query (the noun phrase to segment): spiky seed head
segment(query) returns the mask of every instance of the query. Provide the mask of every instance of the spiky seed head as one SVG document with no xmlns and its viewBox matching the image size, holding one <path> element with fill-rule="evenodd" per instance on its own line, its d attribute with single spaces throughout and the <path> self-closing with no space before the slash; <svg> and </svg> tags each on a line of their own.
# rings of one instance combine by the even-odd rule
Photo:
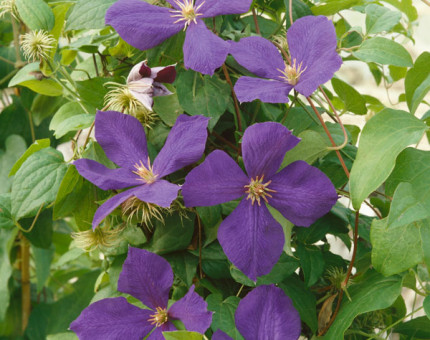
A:
<svg viewBox="0 0 430 340">
<path fill-rule="evenodd" d="M 289 50 L 288 42 L 286 36 L 286 32 L 285 30 L 281 30 L 278 35 L 276 35 L 271 39 L 276 43 L 286 52 L 290 51 Z"/>
<path fill-rule="evenodd" d="M 17 20 L 19 20 L 19 15 L 15 4 L 15 0 L 2 0 L 0 3 L 0 19 L 8 13 L 12 16 Z"/>
<path fill-rule="evenodd" d="M 32 61 L 40 61 L 40 62 L 48 60 L 49 56 L 55 45 L 56 41 L 50 34 L 43 30 L 38 30 L 32 31 L 21 36 L 21 48 L 26 59 Z"/>
<path fill-rule="evenodd" d="M 164 223 L 164 220 L 162 212 L 167 209 L 161 207 L 155 204 L 145 202 L 140 200 L 136 197 L 132 196 L 123 203 L 122 202 L 121 207 L 122 215 L 126 217 L 129 223 L 135 218 L 138 222 L 146 224 L 148 226 L 152 226 L 152 220 L 153 218 L 163 223 Z"/>
<path fill-rule="evenodd" d="M 157 119 L 157 115 L 153 112 L 150 111 L 142 105 L 140 101 L 134 96 L 127 85 L 113 82 L 110 82 L 105 84 L 107 84 L 110 90 L 105 96 L 105 105 L 109 107 L 112 110 L 122 112 L 133 116 L 139 120 L 145 127 L 151 128 Z"/>
<path fill-rule="evenodd" d="M 121 234 L 124 228 L 112 229 L 108 230 L 104 228 L 98 227 L 93 231 L 92 229 L 84 231 L 76 232 L 72 233 L 71 235 L 74 240 L 77 247 L 84 250 L 88 252 L 92 251 L 96 249 L 109 248 L 115 247 L 121 240 Z"/>
</svg>

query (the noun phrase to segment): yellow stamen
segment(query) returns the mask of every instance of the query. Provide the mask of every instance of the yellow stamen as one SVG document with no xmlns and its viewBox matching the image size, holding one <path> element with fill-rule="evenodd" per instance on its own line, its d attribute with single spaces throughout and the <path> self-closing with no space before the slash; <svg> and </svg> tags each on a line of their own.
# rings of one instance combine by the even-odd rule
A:
<svg viewBox="0 0 430 340">
<path fill-rule="evenodd" d="M 260 179 L 258 175 L 255 179 L 251 179 L 251 181 L 249 185 L 244 186 L 247 190 L 244 192 L 248 194 L 248 195 L 246 199 L 251 199 L 252 205 L 257 201 L 257 205 L 261 206 L 261 199 L 263 199 L 267 204 L 268 202 L 267 197 L 272 198 L 272 196 L 267 192 L 276 192 L 276 191 L 268 188 L 272 181 L 271 180 L 267 181 L 269 182 L 263 183 L 264 179 L 264 174 Z"/>
<path fill-rule="evenodd" d="M 161 326 L 168 321 L 168 315 L 167 310 L 160 307 L 157 307 L 156 309 L 156 313 L 152 315 L 150 319 L 147 320 L 153 325 L 155 324 L 156 327 L 160 327 Z"/>
<path fill-rule="evenodd" d="M 133 171 L 133 173 L 137 174 L 141 179 L 142 180 L 148 184 L 154 183 L 159 175 L 153 173 L 153 166 L 151 166 L 149 156 L 147 162 L 147 167 L 146 167 L 141 160 L 139 164 L 135 164 L 136 171 Z"/>
<path fill-rule="evenodd" d="M 307 67 L 306 66 L 303 70 L 302 67 L 303 62 L 297 65 L 296 59 L 293 59 L 292 64 L 293 65 L 285 65 L 285 69 L 283 70 L 277 69 L 283 74 L 279 76 L 279 77 L 288 83 L 292 85 L 296 85 L 297 84 L 299 80 L 301 75 L 306 71 Z"/>
<path fill-rule="evenodd" d="M 174 22 L 175 24 L 185 20 L 184 32 L 188 26 L 193 22 L 197 24 L 196 18 L 204 14 L 198 13 L 198 10 L 202 7 L 205 2 L 203 1 L 200 5 L 195 8 L 194 5 L 194 0 L 173 0 L 180 9 L 174 9 L 169 11 L 174 15 L 171 15 L 172 18 L 180 18 Z"/>
</svg>

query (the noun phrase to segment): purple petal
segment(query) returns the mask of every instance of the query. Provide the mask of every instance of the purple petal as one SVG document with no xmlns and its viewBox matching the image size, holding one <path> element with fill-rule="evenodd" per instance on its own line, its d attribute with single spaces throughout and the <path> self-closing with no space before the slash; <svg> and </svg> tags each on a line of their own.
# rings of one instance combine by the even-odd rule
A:
<svg viewBox="0 0 430 340">
<path fill-rule="evenodd" d="M 205 206 L 210 206 L 230 201 L 241 197 L 245 192 L 244 186 L 248 184 L 249 180 L 242 170 L 231 157 L 227 155 L 224 151 L 216 150 L 207 156 L 204 162 L 195 168 L 186 176 L 184 185 L 182 187 L 182 193 L 186 207 Z"/>
<path fill-rule="evenodd" d="M 278 261 L 283 249 L 284 243 L 284 234 L 281 226 L 271 215 L 264 203 L 260 206 L 257 204 L 252 205 L 251 200 L 243 199 L 239 205 L 221 224 L 218 231 L 218 239 L 225 253 L 230 261 L 252 280 L 256 281 L 257 277 L 269 273 L 276 262 Z"/>
<path fill-rule="evenodd" d="M 192 285 L 189 290 L 187 294 L 182 298 L 173 304 L 168 311 L 168 315 L 173 318 L 182 321 L 188 331 L 198 332 L 203 334 L 208 329 L 211 324 L 212 320 L 212 315 L 213 313 L 207 310 L 207 304 L 201 296 L 194 292 L 194 285 Z"/>
<path fill-rule="evenodd" d="M 141 309 L 128 303 L 124 297 L 103 299 L 92 304 L 83 310 L 79 317 L 71 323 L 70 328 L 82 340 L 96 340 L 117 339 L 140 340 L 146 336 L 154 327 L 148 321 L 153 311 Z"/>
<path fill-rule="evenodd" d="M 337 43 L 335 29 L 332 22 L 324 16 L 308 16 L 297 19 L 287 32 L 287 38 L 292 61 L 296 58 L 296 65 L 302 64 L 302 69 L 306 68 L 295 87 L 297 91 L 305 96 L 309 96 L 317 89 L 319 85 L 323 84 L 332 78 L 334 73 L 339 69 L 342 63 L 342 59 L 336 52 Z"/>
<path fill-rule="evenodd" d="M 100 206 L 95 213 L 93 219 L 92 226 L 94 230 L 102 221 L 106 217 L 112 212 L 121 204 L 129 198 L 133 196 L 136 188 L 132 188 L 116 195 L 109 199 Z"/>
<path fill-rule="evenodd" d="M 146 340 L 165 340 L 165 338 L 162 332 L 175 331 L 177 330 L 175 326 L 170 322 L 166 322 L 166 323 L 160 326 L 161 327 L 156 327 L 154 330 Z"/>
<path fill-rule="evenodd" d="M 73 162 L 80 175 L 103 190 L 116 190 L 138 185 L 141 183 L 138 176 L 128 170 L 123 168 L 115 169 L 111 169 L 93 160 L 85 159 L 79 159 Z"/>
<path fill-rule="evenodd" d="M 308 226 L 330 211 L 332 207 L 336 202 L 338 198 L 335 188 L 327 176 L 318 169 L 309 165 L 303 161 L 297 161 L 292 163 L 271 178 L 272 182 L 269 187 L 277 192 L 272 193 L 273 198 L 269 198 L 269 204 L 282 213 L 283 216 L 296 225 L 301 226 Z"/>
<path fill-rule="evenodd" d="M 279 81 L 275 80 L 271 80 L 255 78 L 244 76 L 239 78 L 234 87 L 235 92 L 237 97 L 240 102 L 250 102 L 256 99 L 259 99 L 264 102 L 269 103 L 287 103 L 289 100 L 288 95 L 292 88 L 292 85 Z"/>
<path fill-rule="evenodd" d="M 107 157 L 119 166 L 135 172 L 135 164 L 142 162 L 146 167 L 148 158 L 146 137 L 144 129 L 140 122 L 134 117 L 114 111 L 105 111 L 107 112 L 98 111 L 95 120 L 95 136 L 97 140 L 102 147 Z"/>
<path fill-rule="evenodd" d="M 167 307 L 170 289 L 173 283 L 173 272 L 168 262 L 160 256 L 143 249 L 129 247 L 128 254 L 118 281 L 118 291 L 129 294 L 138 299 L 145 305 L 153 309 L 159 307 L 163 309 Z"/>
<path fill-rule="evenodd" d="M 163 96 L 170 95 L 173 93 L 167 89 L 163 84 L 156 82 L 154 82 L 153 85 L 153 97 L 159 96 Z"/>
<path fill-rule="evenodd" d="M 153 103 L 153 94 L 151 93 L 144 93 L 135 91 L 134 90 L 130 88 L 130 91 L 133 95 L 147 110 L 152 111 Z M 151 89 L 151 92 L 153 91 L 152 87 Z"/>
<path fill-rule="evenodd" d="M 142 201 L 155 204 L 161 207 L 168 208 L 176 197 L 180 187 L 177 185 L 164 180 L 158 180 L 153 183 L 143 185 L 136 189 L 134 193 L 135 196 Z"/>
<path fill-rule="evenodd" d="M 209 118 L 202 116 L 188 116 L 183 114 L 178 117 L 168 136 L 165 144 L 154 161 L 154 171 L 161 178 L 178 170 L 199 160 L 203 154 L 205 147 L 207 136 L 207 127 Z"/>
<path fill-rule="evenodd" d="M 126 42 L 135 47 L 142 50 L 149 49 L 156 46 L 171 36 L 182 30 L 184 26 L 182 23 L 175 23 L 177 18 L 172 17 L 171 9 L 164 7 L 160 7 L 148 4 L 147 2 L 138 0 L 119 0 L 108 9 L 105 18 L 106 25 L 111 25 Z"/>
<path fill-rule="evenodd" d="M 227 56 L 229 48 L 229 44 L 227 42 L 220 38 L 207 28 L 205 24 L 202 20 L 197 20 L 197 24 L 193 23 L 190 24 L 186 32 L 185 42 L 183 46 L 184 60 L 184 65 L 187 69 L 190 68 L 200 73 L 212 75 L 216 69 L 222 66 Z"/>
<path fill-rule="evenodd" d="M 154 79 L 155 82 L 164 83 L 173 83 L 176 77 L 176 72 L 175 65 L 169 65 L 171 66 L 162 67 L 158 67 L 152 68 L 152 72 L 156 73 L 155 74 Z"/>
<path fill-rule="evenodd" d="M 270 180 L 272 175 L 274 175 L 279 168 L 284 158 L 285 153 L 296 146 L 301 140 L 296 137 L 285 127 L 279 123 L 269 122 L 255 124 L 247 128 L 242 139 L 242 150 L 244 163 L 249 177 L 254 178 L 257 176 L 265 176 L 266 180 Z"/>
<path fill-rule="evenodd" d="M 253 0 L 196 0 L 194 8 L 196 8 L 201 5 L 201 6 L 197 12 L 203 14 L 202 17 L 214 17 L 220 15 L 236 14 L 240 14 L 248 12 L 251 4 Z"/>
<path fill-rule="evenodd" d="M 213 333 L 212 340 L 233 340 L 233 338 L 232 338 L 222 331 L 218 329 L 217 331 Z"/>
<path fill-rule="evenodd" d="M 251 37 L 243 38 L 238 42 L 230 42 L 230 54 L 235 58 L 238 63 L 259 77 L 280 80 L 279 76 L 281 71 L 285 69 L 285 64 L 281 54 L 277 48 L 268 40 L 261 37 Z"/>
<path fill-rule="evenodd" d="M 293 305 L 291 299 L 279 288 L 272 285 L 268 286 L 260 286 L 251 291 L 246 297 L 241 300 L 235 314 L 236 325 L 238 330 L 246 340 L 297 340 L 301 332 L 301 323 L 299 314 Z"/>
</svg>

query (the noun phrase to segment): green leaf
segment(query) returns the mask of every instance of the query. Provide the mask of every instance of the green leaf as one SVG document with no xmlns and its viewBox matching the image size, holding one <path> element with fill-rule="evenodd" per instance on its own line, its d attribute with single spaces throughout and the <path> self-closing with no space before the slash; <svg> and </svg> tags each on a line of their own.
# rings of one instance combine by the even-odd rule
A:
<svg viewBox="0 0 430 340">
<path fill-rule="evenodd" d="M 422 316 L 413 319 L 404 323 L 402 323 L 395 327 L 393 331 L 396 333 L 404 334 L 408 336 L 408 339 L 430 339 L 430 320 L 426 316 Z"/>
<path fill-rule="evenodd" d="M 25 140 L 21 136 L 17 135 L 10 135 L 5 142 L 5 146 L 6 150 L 4 151 L 0 149 L 0 182 L 1 184 L 0 189 L 0 193 L 5 193 L 10 191 L 13 179 L 9 178 L 9 174 L 15 163 L 24 152 L 26 148 Z"/>
<path fill-rule="evenodd" d="M 189 288 L 193 283 L 193 279 L 196 273 L 196 269 L 198 264 L 198 258 L 194 256 L 187 252 L 183 251 L 184 252 L 177 252 L 170 254 L 166 255 L 165 257 L 171 266 L 175 275 L 179 277 Z"/>
<path fill-rule="evenodd" d="M 168 253 L 173 251 L 185 249 L 190 243 L 194 230 L 194 214 L 191 214 L 186 217 L 181 218 L 178 214 L 164 216 L 164 223 L 157 220 L 154 227 L 155 231 L 153 236 L 148 246 L 148 250 L 149 250 L 158 254 Z"/>
<path fill-rule="evenodd" d="M 48 249 L 51 247 L 53 236 L 53 230 L 52 209 L 47 209 L 41 212 L 32 230 L 24 234 L 31 244 L 39 248 Z M 25 218 L 20 221 L 20 223 L 24 229 L 29 230 L 34 222 L 34 218 L 33 217 L 29 218 Z"/>
<path fill-rule="evenodd" d="M 318 247 L 314 246 L 305 246 L 299 243 L 296 254 L 299 257 L 302 270 L 303 270 L 305 281 L 306 286 L 309 287 L 316 283 L 322 274 L 324 270 L 325 264 L 321 251 Z"/>
<path fill-rule="evenodd" d="M 370 119 L 364 127 L 360 138 L 360 142 L 356 158 L 351 171 L 350 182 L 350 190 L 353 207 L 357 210 L 366 197 L 380 186 L 394 168 L 396 158 L 403 149 L 412 144 L 419 142 L 427 128 L 425 124 L 413 116 L 406 112 L 399 110 L 385 109 Z"/>
<path fill-rule="evenodd" d="M 62 154 L 58 151 L 49 147 L 41 150 L 28 157 L 17 172 L 13 180 L 11 200 L 12 206 L 12 216 L 17 220 L 24 217 L 34 216 L 42 205 L 45 207 L 54 201 L 61 181 L 67 169 L 66 165 L 64 162 Z"/>
<path fill-rule="evenodd" d="M 368 62 L 373 62 L 382 64 L 387 65 L 402 66 L 409 67 L 413 65 L 412 59 L 408 51 L 400 44 L 392 40 L 385 38 L 379 37 L 375 37 L 364 41 L 358 50 L 351 52 L 355 57 L 363 61 Z"/>
<path fill-rule="evenodd" d="M 410 21 L 414 21 L 418 18 L 418 14 L 416 9 L 412 4 L 412 0 L 383 0 L 386 2 L 392 5 L 397 8 L 401 11 L 405 13 Z"/>
<path fill-rule="evenodd" d="M 52 30 L 54 26 L 55 18 L 53 13 L 49 6 L 42 0 L 16 0 L 15 3 L 20 17 L 27 26 L 32 30 L 37 30 L 41 29 L 48 32 Z"/>
<path fill-rule="evenodd" d="M 10 212 L 11 208 L 10 194 L 8 193 L 6 194 L 0 194 L 0 229 L 4 228 L 6 229 L 14 227 L 15 225 Z"/>
<path fill-rule="evenodd" d="M 348 291 L 352 300 L 344 299 L 335 320 L 324 337 L 324 340 L 338 340 L 344 338 L 344 334 L 357 315 L 377 310 L 384 309 L 392 305 L 400 294 L 402 285 L 402 277 L 398 275 L 395 276 L 385 277 L 375 271 L 369 270 L 361 282 L 351 286 Z"/>
<path fill-rule="evenodd" d="M 39 63 L 36 62 L 28 64 L 18 71 L 18 72 L 10 81 L 8 86 L 11 87 L 18 85 L 24 86 L 29 88 L 33 91 L 47 96 L 59 96 L 63 94 L 63 90 L 62 86 L 53 80 L 45 78 L 40 72 Z"/>
<path fill-rule="evenodd" d="M 388 8 L 375 4 L 371 4 L 365 7 L 366 17 L 366 30 L 367 34 L 374 34 L 378 33 L 392 29 L 395 25 L 399 23 L 402 16 L 400 12 L 396 11 L 389 10 Z"/>
<path fill-rule="evenodd" d="M 367 114 L 366 102 L 363 96 L 356 90 L 351 86 L 345 82 L 341 80 L 333 77 L 331 82 L 334 90 L 342 100 L 345 104 L 345 110 L 361 115 Z"/>
<path fill-rule="evenodd" d="M 426 315 L 428 318 L 429 320 L 430 318 L 430 295 L 426 296 L 423 302 L 424 312 L 425 310 Z"/>
<path fill-rule="evenodd" d="M 32 249 L 33 256 L 36 268 L 37 292 L 40 292 L 44 287 L 47 280 L 50 275 L 50 269 L 54 254 L 54 249 L 52 248 L 47 249 L 39 248 L 33 246 Z"/>
<path fill-rule="evenodd" d="M 406 75 L 405 81 L 406 99 L 409 109 L 412 114 L 416 114 L 415 113 L 419 105 L 424 98 L 426 94 L 430 91 L 430 52 L 423 52 L 417 59 L 413 67 L 409 69 Z"/>
<path fill-rule="evenodd" d="M 299 0 L 293 0 L 292 5 L 292 10 L 293 22 L 302 17 L 311 15 L 313 14 L 309 7 L 303 1 Z M 292 25 L 291 24 L 289 19 L 290 17 L 289 4 L 290 0 L 284 0 L 285 5 L 286 9 L 286 13 L 285 14 L 287 18 L 287 28 Z"/>
<path fill-rule="evenodd" d="M 335 14 L 340 11 L 346 9 L 350 8 L 360 2 L 360 0 L 325 0 L 322 5 L 314 6 L 311 9 L 314 15 L 324 15 L 326 16 Z"/>
<path fill-rule="evenodd" d="M 318 327 L 316 307 L 316 301 L 315 297 L 310 290 L 306 288 L 303 281 L 295 274 L 284 280 L 279 286 L 292 301 L 295 308 L 296 308 L 300 315 L 301 320 L 307 324 L 311 329 L 315 333 Z"/>
<path fill-rule="evenodd" d="M 176 93 L 171 94 L 173 95 L 166 96 L 162 96 L 154 97 L 154 105 L 153 109 L 159 116 L 164 123 L 169 126 L 173 126 L 178 116 L 183 113 L 183 110 L 179 103 L 178 97 Z M 170 90 L 174 89 L 167 84 L 167 88 Z"/>
<path fill-rule="evenodd" d="M 62 137 L 71 131 L 75 131 L 89 127 L 94 122 L 95 116 L 94 114 L 80 114 L 68 118 L 64 120 L 60 123 L 55 131 L 54 135 L 58 139 Z"/>
<path fill-rule="evenodd" d="M 183 331 L 170 331 L 168 332 L 162 332 L 165 339 L 168 340 L 203 340 L 203 335 L 199 333 L 195 332 Z"/>
<path fill-rule="evenodd" d="M 74 102 L 68 102 L 60 107 L 51 120 L 49 127 L 49 129 L 54 131 L 58 129 L 59 125 L 65 120 L 76 115 L 78 115 L 84 113 L 82 108 L 78 103 Z"/>
<path fill-rule="evenodd" d="M 211 328 L 214 332 L 219 329 L 224 332 L 230 336 L 235 340 L 243 340 L 243 338 L 237 330 L 235 324 L 234 314 L 241 299 L 235 296 L 231 296 L 224 300 L 223 300 L 221 295 L 216 294 L 212 294 L 207 297 L 206 301 L 208 304 L 208 309 L 214 312 L 212 320 Z"/>
<path fill-rule="evenodd" d="M 176 79 L 175 84 L 180 105 L 183 107 L 186 112 L 192 115 L 204 115 L 212 118 L 209 122 L 209 128 L 212 129 L 227 108 L 230 98 L 230 86 L 216 75 L 212 76 L 207 75 L 203 76 L 198 73 L 190 70 L 179 73 Z"/>
<path fill-rule="evenodd" d="M 84 0 L 78 0 L 73 9 L 68 19 L 65 30 L 80 29 L 97 29 L 105 27 L 105 15 L 108 8 L 118 0 L 94 0 L 90 1 Z"/>
<path fill-rule="evenodd" d="M 39 139 L 41 140 L 36 140 L 22 155 L 15 163 L 9 173 L 9 176 L 12 176 L 16 174 L 16 173 L 27 158 L 34 153 L 42 149 L 46 148 L 50 146 L 50 140 L 48 139 Z"/>
<path fill-rule="evenodd" d="M 257 286 L 264 285 L 273 284 L 277 284 L 283 281 L 292 275 L 299 266 L 299 262 L 295 257 L 289 256 L 284 253 L 282 253 L 280 258 L 278 262 L 274 266 L 269 274 L 262 276 L 258 277 L 257 282 Z"/>
<path fill-rule="evenodd" d="M 11 275 L 13 270 L 9 254 L 11 250 L 15 240 L 18 230 L 17 228 L 7 230 L 0 228 L 0 322 L 4 320 L 9 304 L 10 299 L 9 296 L 9 279 Z"/>
</svg>

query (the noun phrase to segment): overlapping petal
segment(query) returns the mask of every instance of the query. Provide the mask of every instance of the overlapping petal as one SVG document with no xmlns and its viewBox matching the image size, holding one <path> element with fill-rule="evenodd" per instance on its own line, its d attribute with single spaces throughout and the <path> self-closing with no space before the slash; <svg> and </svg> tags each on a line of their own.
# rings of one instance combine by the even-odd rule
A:
<svg viewBox="0 0 430 340">
<path fill-rule="evenodd" d="M 153 326 L 147 321 L 150 317 L 152 311 L 141 309 L 128 303 L 124 297 L 104 299 L 96 302 L 84 309 L 78 318 L 71 323 L 70 329 L 76 333 L 80 340 L 96 340 L 117 339 L 140 340 L 143 338 L 152 330 Z"/>
<path fill-rule="evenodd" d="M 116 195 L 109 199 L 100 206 L 95 213 L 92 223 L 92 228 L 94 229 L 112 212 L 121 204 L 134 195 L 136 188 L 132 188 Z"/>
<path fill-rule="evenodd" d="M 260 286 L 251 291 L 246 297 L 241 300 L 235 314 L 236 325 L 238 330 L 246 340 L 297 340 L 301 332 L 301 323 L 299 314 L 293 305 L 291 299 L 280 289 L 272 285 L 269 286 Z"/>
<path fill-rule="evenodd" d="M 269 273 L 273 266 L 278 260 L 282 252 L 284 244 L 284 234 L 281 226 L 272 216 L 264 203 L 260 207 L 256 204 L 252 205 L 251 200 L 243 199 L 236 209 L 221 223 L 218 232 L 218 239 L 225 253 L 231 262 L 252 280 L 256 281 L 257 277 Z"/>
<path fill-rule="evenodd" d="M 186 207 L 205 206 L 210 206 L 230 201 L 241 197 L 245 192 L 244 186 L 249 183 L 249 179 L 231 157 L 227 155 L 224 151 L 216 150 L 207 156 L 204 162 L 195 168 L 186 176 L 184 185 L 182 187 L 182 192 Z"/>
<path fill-rule="evenodd" d="M 158 180 L 153 183 L 142 185 L 136 188 L 134 195 L 140 200 L 146 202 L 155 204 L 161 207 L 167 208 L 171 206 L 172 201 L 176 199 L 180 187 L 177 185 L 164 180 Z"/>
<path fill-rule="evenodd" d="M 333 24 L 324 16 L 308 16 L 297 19 L 287 32 L 287 37 L 291 59 L 296 59 L 297 65 L 302 63 L 302 67 L 306 69 L 300 78 L 295 88 L 297 91 L 305 96 L 309 96 L 317 89 L 319 85 L 323 84 L 332 78 L 334 73 L 341 67 L 342 60 L 336 51 L 337 44 L 336 33 Z"/>
<path fill-rule="evenodd" d="M 249 9 L 252 2 L 252 0 L 195 0 L 195 6 L 196 8 L 201 5 L 200 9 L 198 12 L 203 14 L 202 17 L 214 17 L 219 15 L 238 14 L 246 13 Z"/>
<path fill-rule="evenodd" d="M 197 20 L 197 24 L 191 23 L 186 31 L 186 35 L 183 47 L 184 59 L 184 64 L 186 68 L 190 68 L 201 73 L 212 75 L 216 69 L 222 66 L 227 56 L 229 48 L 229 44 L 227 42 L 220 38 L 207 28 L 205 24 L 202 20 Z"/>
<path fill-rule="evenodd" d="M 139 177 L 127 169 L 121 168 L 115 169 L 111 169 L 93 160 L 87 159 L 79 159 L 73 162 L 80 175 L 103 190 L 116 190 L 134 186 L 139 184 Z"/>
<path fill-rule="evenodd" d="M 185 326 L 188 331 L 198 332 L 203 334 L 209 327 L 211 323 L 213 313 L 207 310 L 207 304 L 201 296 L 194 292 L 194 285 L 192 285 L 186 295 L 182 298 L 174 303 L 170 308 L 168 312 L 169 317 L 180 320 Z"/>
<path fill-rule="evenodd" d="M 167 322 L 165 323 L 159 327 L 156 327 L 147 339 L 144 340 L 165 340 L 165 338 L 162 333 L 164 332 L 175 331 L 177 330 L 175 326 L 170 322 Z"/>
<path fill-rule="evenodd" d="M 264 102 L 271 103 L 285 103 L 289 101 L 288 95 L 293 87 L 292 85 L 279 81 L 275 80 L 262 79 L 245 76 L 239 78 L 234 87 L 235 92 L 237 97 L 240 102 L 250 102 L 256 99 L 259 99 Z"/>
<path fill-rule="evenodd" d="M 139 49 L 144 50 L 149 49 L 156 46 L 171 36 L 177 33 L 183 29 L 183 23 L 175 23 L 176 18 L 173 18 L 169 8 L 151 5 L 144 1 L 136 0 L 119 0 L 108 9 L 105 19 L 107 25 L 111 25 L 127 43 Z"/>
<path fill-rule="evenodd" d="M 233 338 L 232 338 L 222 331 L 218 329 L 219 330 L 215 331 L 212 337 L 212 340 L 233 340 Z"/>
<path fill-rule="evenodd" d="M 171 66 L 161 67 L 155 67 L 151 69 L 152 73 L 151 77 L 153 77 L 155 82 L 164 83 L 173 83 L 176 77 L 176 72 L 175 65 L 169 65 Z"/>
<path fill-rule="evenodd" d="M 271 178 L 272 182 L 270 188 L 276 191 L 269 200 L 269 204 L 283 214 L 283 216 L 296 225 L 301 226 L 308 226 L 330 211 L 332 207 L 336 202 L 338 197 L 335 188 L 327 176 L 317 168 L 311 166 L 303 161 L 297 161 L 292 163 Z"/>
<path fill-rule="evenodd" d="M 279 168 L 287 151 L 293 148 L 299 143 L 300 139 L 296 137 L 285 127 L 278 123 L 270 122 L 255 124 L 247 128 L 242 139 L 242 151 L 244 163 L 249 177 L 254 178 L 259 175 L 260 179 L 264 175 L 266 180 L 270 180 Z"/>
<path fill-rule="evenodd" d="M 169 292 L 173 282 L 173 272 L 168 262 L 160 256 L 145 250 L 132 247 L 129 247 L 128 255 L 126 260 L 123 265 L 123 268 L 118 281 L 118 290 L 131 295 L 138 299 L 145 305 L 156 310 L 157 307 L 166 308 L 169 296 Z"/>
<path fill-rule="evenodd" d="M 253 37 L 242 38 L 239 42 L 230 42 L 230 54 L 235 58 L 238 63 L 259 77 L 280 80 L 279 76 L 281 75 L 280 71 L 284 70 L 285 64 L 281 54 L 277 48 L 269 40 L 255 36 Z"/>
<path fill-rule="evenodd" d="M 135 170 L 135 164 L 139 164 L 140 161 L 147 165 L 148 154 L 147 149 L 146 135 L 143 127 L 137 119 L 131 116 L 114 111 L 105 111 L 107 112 L 98 111 L 96 115 L 95 124 L 95 136 L 97 140 L 102 147 L 107 157 L 118 165 L 133 171 Z"/>
<path fill-rule="evenodd" d="M 209 118 L 202 116 L 194 116 L 180 115 L 177 119 L 175 124 L 171 130 L 163 147 L 154 161 L 154 171 L 160 178 L 172 173 L 200 159 L 204 152 L 207 136 L 207 127 Z"/>
</svg>

